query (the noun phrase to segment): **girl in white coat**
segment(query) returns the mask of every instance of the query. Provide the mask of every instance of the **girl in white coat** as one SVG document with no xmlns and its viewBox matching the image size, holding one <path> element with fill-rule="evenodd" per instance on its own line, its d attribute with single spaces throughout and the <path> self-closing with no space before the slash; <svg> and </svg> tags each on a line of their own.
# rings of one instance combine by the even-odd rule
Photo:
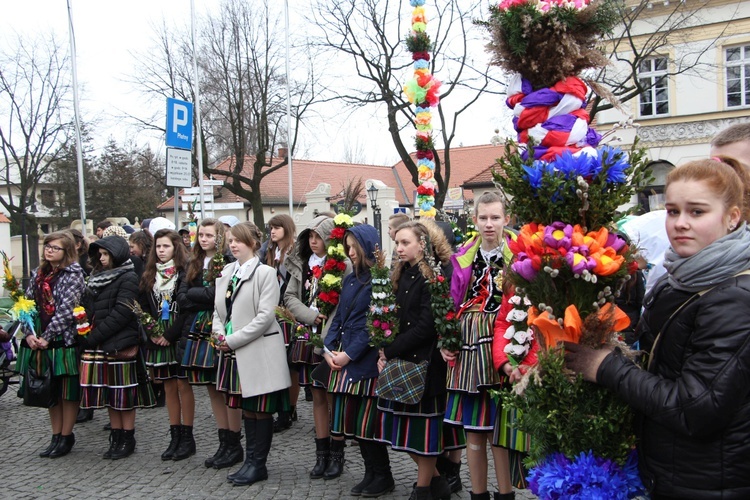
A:
<svg viewBox="0 0 750 500">
<path fill-rule="evenodd" d="M 273 412 L 290 411 L 289 388 L 291 384 L 287 363 L 283 336 L 275 317 L 275 308 L 279 301 L 279 288 L 275 270 L 271 267 L 261 263 L 255 252 L 260 246 L 260 231 L 250 221 L 235 225 L 227 234 L 227 242 L 236 262 L 226 266 L 216 284 L 216 302 L 212 328 L 215 336 L 224 338 L 217 348 L 224 353 L 234 352 L 236 357 L 236 369 L 242 396 L 241 406 L 244 411 L 246 440 L 246 459 L 241 469 L 227 478 L 236 485 L 249 485 L 268 478 L 266 463 L 273 436 Z"/>
</svg>

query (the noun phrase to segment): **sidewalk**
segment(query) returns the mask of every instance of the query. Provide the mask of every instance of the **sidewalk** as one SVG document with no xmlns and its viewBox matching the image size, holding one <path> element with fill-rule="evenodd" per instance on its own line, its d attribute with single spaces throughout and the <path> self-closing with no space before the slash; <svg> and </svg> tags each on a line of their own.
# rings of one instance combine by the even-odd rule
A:
<svg viewBox="0 0 750 500">
<path fill-rule="evenodd" d="M 310 402 L 301 401 L 298 411 L 299 421 L 289 430 L 275 435 L 268 463 L 269 479 L 248 487 L 236 487 L 226 481 L 226 474 L 235 471 L 238 467 L 223 470 L 207 469 L 203 466 L 204 459 L 215 452 L 218 445 L 215 426 L 205 388 L 196 387 L 196 412 L 195 433 L 198 451 L 196 455 L 180 462 L 164 462 L 159 459 L 169 440 L 166 407 L 139 411 L 136 422 L 137 451 L 129 458 L 117 461 L 101 460 L 101 455 L 108 446 L 108 432 L 101 429 L 108 421 L 106 410 L 97 410 L 93 420 L 76 426 L 75 431 L 77 442 L 70 455 L 59 459 L 42 459 L 37 453 L 49 443 L 50 433 L 46 410 L 23 407 L 13 385 L 0 400 L 0 447 L 3 451 L 6 472 L 2 490 L 5 498 L 129 498 L 201 499 L 210 498 L 303 499 L 356 498 L 347 493 L 364 475 L 361 456 L 356 446 L 347 446 L 345 473 L 339 478 L 331 481 L 311 480 L 308 474 L 314 462 L 314 434 Z M 396 487 L 394 493 L 380 498 L 407 498 L 416 479 L 416 466 L 405 453 L 390 452 Z M 464 490 L 452 499 L 468 499 L 470 486 L 464 455 L 462 471 Z M 522 500 L 535 498 L 529 491 L 517 492 L 517 499 Z"/>
</svg>

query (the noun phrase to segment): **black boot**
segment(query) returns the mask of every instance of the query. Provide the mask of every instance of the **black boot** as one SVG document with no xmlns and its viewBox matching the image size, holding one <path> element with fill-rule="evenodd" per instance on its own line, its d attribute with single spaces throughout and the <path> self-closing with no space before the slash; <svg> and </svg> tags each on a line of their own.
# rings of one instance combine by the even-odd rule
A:
<svg viewBox="0 0 750 500">
<path fill-rule="evenodd" d="M 134 435 L 134 429 L 130 430 L 121 430 L 121 438 L 117 447 L 111 454 L 111 459 L 114 460 L 125 458 L 133 454 L 135 449 L 136 443 Z"/>
<path fill-rule="evenodd" d="M 181 430 L 179 444 L 173 455 L 172 460 L 177 461 L 185 459 L 195 454 L 196 452 L 196 446 L 193 435 L 193 426 L 182 425 Z"/>
<path fill-rule="evenodd" d="M 278 416 L 274 421 L 274 425 L 273 429 L 275 433 L 281 432 L 289 429 L 292 425 L 292 413 L 294 410 L 293 406 L 291 411 L 279 411 Z"/>
<path fill-rule="evenodd" d="M 59 442 L 61 434 L 53 434 L 49 445 L 41 452 L 39 454 L 40 457 L 49 457 L 50 453 L 56 448 Z"/>
<path fill-rule="evenodd" d="M 493 496 L 494 500 L 515 500 L 515 492 L 513 492 L 502 494 L 498 492 L 494 492 Z"/>
<path fill-rule="evenodd" d="M 246 475 L 249 469 L 253 466 L 254 454 L 256 439 L 256 419 L 243 419 L 245 429 L 246 437 L 245 460 L 241 468 L 235 472 L 227 475 L 227 480 L 231 482 L 238 477 Z"/>
<path fill-rule="evenodd" d="M 109 448 L 102 456 L 103 459 L 112 459 L 112 454 L 117 448 L 122 437 L 122 429 L 111 429 L 109 439 Z"/>
<path fill-rule="evenodd" d="M 451 488 L 448 482 L 444 477 L 439 475 L 432 478 L 430 485 L 430 489 L 432 498 L 439 500 L 449 500 L 451 495 Z"/>
<path fill-rule="evenodd" d="M 382 443 L 361 441 L 360 447 L 364 446 L 368 448 L 368 454 L 373 465 L 372 466 L 374 475 L 372 480 L 362 491 L 362 496 L 368 498 L 378 497 L 394 490 L 395 484 L 391 471 L 388 450 L 386 445 Z"/>
<path fill-rule="evenodd" d="M 477 494 L 470 491 L 470 496 L 471 500 L 490 500 L 490 494 L 487 490 L 487 492 Z"/>
<path fill-rule="evenodd" d="M 229 431 L 226 429 L 218 429 L 219 443 L 219 447 L 213 456 L 207 458 L 204 462 L 204 466 L 207 468 L 211 468 L 214 464 L 216 459 L 222 456 L 226 451 L 226 433 Z"/>
<path fill-rule="evenodd" d="M 364 441 L 360 443 L 359 442 L 360 452 L 362 456 L 365 469 L 364 478 L 349 491 L 352 496 L 360 496 L 365 488 L 371 483 L 374 477 L 373 459 L 370 450 L 370 443 Z"/>
<path fill-rule="evenodd" d="M 324 438 L 315 438 L 316 452 L 316 462 L 310 473 L 310 478 L 315 479 L 322 478 L 328 466 L 330 451 L 330 437 Z"/>
<path fill-rule="evenodd" d="M 323 479 L 328 480 L 337 478 L 343 473 L 344 459 L 344 454 L 345 440 L 336 440 L 332 439 L 331 441 L 328 465 L 323 475 Z"/>
<path fill-rule="evenodd" d="M 76 420 L 76 423 L 83 423 L 85 422 L 93 419 L 93 409 L 79 409 Z"/>
<path fill-rule="evenodd" d="M 425 487 L 419 487 L 415 485 L 409 498 L 409 500 L 432 500 L 431 492 L 429 486 Z"/>
<path fill-rule="evenodd" d="M 66 455 L 70 452 L 72 448 L 75 443 L 75 436 L 72 432 L 70 435 L 61 435 L 58 443 L 56 447 L 49 453 L 49 458 L 56 458 L 61 457 Z"/>
<path fill-rule="evenodd" d="M 226 443 L 224 453 L 215 459 L 213 464 L 213 468 L 218 469 L 223 469 L 234 465 L 243 461 L 243 451 L 241 441 L 241 431 L 234 432 L 227 430 L 226 433 Z"/>
<path fill-rule="evenodd" d="M 445 477 L 451 489 L 451 493 L 456 493 L 462 490 L 462 485 L 460 475 L 461 462 L 455 463 L 445 456 L 438 456 L 436 467 L 441 476 Z"/>
<path fill-rule="evenodd" d="M 181 425 L 170 425 L 170 442 L 167 449 L 162 453 L 161 458 L 164 461 L 168 460 L 172 460 L 177 449 L 179 445 L 180 439 L 180 435 Z"/>
<path fill-rule="evenodd" d="M 245 474 L 237 477 L 232 481 L 235 486 L 248 486 L 260 481 L 266 480 L 268 476 L 266 465 L 268 455 L 270 451 L 273 435 L 273 418 L 267 418 L 265 419 L 257 419 L 255 425 L 256 429 L 254 450 L 252 464 Z"/>
</svg>

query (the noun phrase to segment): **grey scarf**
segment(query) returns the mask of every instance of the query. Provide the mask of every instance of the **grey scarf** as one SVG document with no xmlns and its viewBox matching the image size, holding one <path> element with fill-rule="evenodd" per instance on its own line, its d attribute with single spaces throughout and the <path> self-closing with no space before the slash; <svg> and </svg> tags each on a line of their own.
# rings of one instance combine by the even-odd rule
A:
<svg viewBox="0 0 750 500">
<path fill-rule="evenodd" d="M 134 270 L 134 265 L 129 258 L 127 261 L 117 268 L 105 270 L 101 272 L 91 275 L 88 280 L 87 287 L 92 295 L 97 295 L 105 287 L 112 283 L 121 275 Z"/>
<path fill-rule="evenodd" d="M 688 292 L 697 292 L 713 286 L 730 277 L 740 272 L 750 268 L 750 228 L 745 222 L 737 230 L 715 241 L 692 256 L 685 258 L 678 256 L 671 247 L 665 252 L 664 266 L 668 272 L 668 282 L 675 289 Z"/>
</svg>

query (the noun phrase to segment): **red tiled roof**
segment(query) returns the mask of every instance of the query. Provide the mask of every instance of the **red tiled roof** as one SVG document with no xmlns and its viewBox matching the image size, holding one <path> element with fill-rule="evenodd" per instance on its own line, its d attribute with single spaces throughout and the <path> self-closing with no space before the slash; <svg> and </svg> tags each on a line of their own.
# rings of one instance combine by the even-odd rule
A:
<svg viewBox="0 0 750 500">
<path fill-rule="evenodd" d="M 8 217 L 1 213 L 0 214 L 0 223 L 11 223 L 11 221 Z"/>
<path fill-rule="evenodd" d="M 416 188 L 403 162 L 398 162 L 392 167 L 386 166 L 353 164 L 295 159 L 293 163 L 293 203 L 297 205 L 305 201 L 304 195 L 314 189 L 321 183 L 331 184 L 331 194 L 334 195 L 342 190 L 349 182 L 361 178 L 363 182 L 368 179 L 377 179 L 394 188 L 397 200 L 403 205 L 411 205 L 413 201 L 413 192 Z M 496 159 L 504 152 L 503 146 L 483 145 L 450 149 L 451 161 L 450 187 L 461 186 L 469 179 L 478 175 L 496 163 Z M 262 195 L 264 205 L 288 205 L 288 166 L 284 166 L 268 175 L 262 180 Z M 247 201 L 231 193 L 225 188 L 216 188 L 214 191 L 215 201 L 225 203 L 230 202 Z M 171 198 L 158 207 L 158 210 L 171 210 L 174 204 Z M 230 160 L 226 160 L 215 168 L 227 170 Z M 245 169 L 247 176 L 251 167 L 252 158 L 248 157 Z M 362 194 L 360 201 L 366 202 L 366 195 Z M 216 175 L 216 179 L 226 179 L 226 176 Z M 416 159 L 416 153 L 412 153 L 411 157 Z"/>
</svg>

